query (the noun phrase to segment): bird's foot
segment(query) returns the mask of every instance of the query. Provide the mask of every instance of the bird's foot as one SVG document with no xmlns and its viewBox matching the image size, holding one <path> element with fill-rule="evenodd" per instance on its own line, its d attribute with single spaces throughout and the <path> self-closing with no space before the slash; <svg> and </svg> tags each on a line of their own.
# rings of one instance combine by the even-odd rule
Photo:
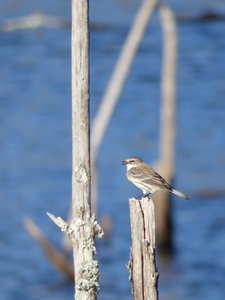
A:
<svg viewBox="0 0 225 300">
<path fill-rule="evenodd" d="M 152 193 L 146 193 L 144 194 L 139 195 L 141 196 L 136 197 L 136 199 L 141 200 L 141 199 L 146 197 L 150 198 L 151 194 Z"/>
<path fill-rule="evenodd" d="M 150 198 L 151 194 L 152 193 L 146 193 L 142 195 L 143 198 L 148 197 L 146 198 Z"/>
</svg>

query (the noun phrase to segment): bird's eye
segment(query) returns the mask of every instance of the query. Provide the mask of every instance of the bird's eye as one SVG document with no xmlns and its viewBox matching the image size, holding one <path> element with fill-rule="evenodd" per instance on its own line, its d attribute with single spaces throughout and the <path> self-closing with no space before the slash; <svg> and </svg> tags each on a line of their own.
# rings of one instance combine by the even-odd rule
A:
<svg viewBox="0 0 225 300">
<path fill-rule="evenodd" d="M 134 160 L 131 160 L 130 163 L 134 163 Z"/>
</svg>

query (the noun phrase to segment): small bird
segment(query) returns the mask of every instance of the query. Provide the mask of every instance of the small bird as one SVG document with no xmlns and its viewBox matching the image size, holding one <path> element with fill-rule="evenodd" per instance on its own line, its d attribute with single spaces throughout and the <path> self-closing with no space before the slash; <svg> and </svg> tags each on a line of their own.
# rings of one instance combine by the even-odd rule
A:
<svg viewBox="0 0 225 300">
<path fill-rule="evenodd" d="M 146 197 L 154 193 L 159 190 L 164 190 L 169 191 L 186 200 L 190 198 L 181 192 L 175 189 L 162 177 L 152 168 L 148 165 L 141 159 L 137 157 L 130 157 L 121 163 L 127 166 L 127 172 L 126 174 L 129 181 L 130 181 L 139 188 L 143 191 L 143 196 Z"/>
</svg>

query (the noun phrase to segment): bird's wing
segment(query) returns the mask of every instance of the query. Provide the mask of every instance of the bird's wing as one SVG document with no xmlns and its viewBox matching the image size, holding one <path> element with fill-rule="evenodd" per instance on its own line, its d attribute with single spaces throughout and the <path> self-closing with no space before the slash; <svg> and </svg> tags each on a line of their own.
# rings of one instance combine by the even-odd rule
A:
<svg viewBox="0 0 225 300">
<path fill-rule="evenodd" d="M 147 165 L 142 165 L 142 167 L 140 168 L 131 168 L 128 173 L 128 178 L 130 177 L 135 180 L 139 181 L 144 185 L 154 186 L 160 188 L 165 189 L 172 190 L 172 187 L 167 183 L 165 179 L 161 176 L 153 169 Z"/>
</svg>

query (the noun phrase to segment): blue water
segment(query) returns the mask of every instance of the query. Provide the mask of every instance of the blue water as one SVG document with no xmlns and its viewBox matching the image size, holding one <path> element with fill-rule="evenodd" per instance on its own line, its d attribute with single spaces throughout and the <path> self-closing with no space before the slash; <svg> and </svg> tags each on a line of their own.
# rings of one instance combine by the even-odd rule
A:
<svg viewBox="0 0 225 300">
<path fill-rule="evenodd" d="M 6 300 L 69 299 L 73 299 L 73 284 L 66 284 L 61 274 L 57 273 L 44 255 L 37 242 L 32 239 L 24 229 L 23 221 L 28 215 L 36 222 L 55 246 L 60 248 L 62 235 L 46 216 L 46 210 L 67 219 L 71 195 L 71 138 L 70 31 L 68 27 L 60 28 L 40 28 L 33 30 L 18 30 L 10 32 L 0 32 L 0 123 L 0 158 L 0 258 L 1 262 L 0 275 L 1 288 L 0 299 Z M 179 51 L 177 82 L 177 114 L 176 169 L 175 185 L 192 197 L 189 203 L 173 197 L 173 210 L 175 257 L 167 266 L 159 265 L 159 291 L 161 300 L 198 300 L 225 299 L 225 193 L 225 137 L 224 133 L 225 123 L 224 79 L 225 75 L 225 21 L 211 23 L 183 22 L 178 23 Z M 126 157 L 135 154 L 152 163 L 158 158 L 161 54 L 161 32 L 157 14 L 155 14 L 142 42 L 102 145 L 97 163 L 99 172 L 99 217 L 110 215 L 113 226 L 111 243 L 107 245 L 102 240 L 98 241 L 101 277 L 101 291 L 99 300 L 131 299 L 127 270 L 125 266 L 129 258 L 130 238 L 128 198 L 140 192 L 125 179 L 125 171 L 119 162 Z M 139 4 L 138 0 L 126 1 L 105 0 L 90 2 L 91 39 L 91 119 L 93 119 L 115 62 Z M 37 1 L 22 2 L 12 1 L 0 1 L 0 21 L 39 12 L 70 20 L 70 1 Z M 225 3 L 221 1 L 185 1 L 171 0 L 170 3 L 177 15 L 195 14 L 207 8 L 225 12 Z"/>
</svg>

